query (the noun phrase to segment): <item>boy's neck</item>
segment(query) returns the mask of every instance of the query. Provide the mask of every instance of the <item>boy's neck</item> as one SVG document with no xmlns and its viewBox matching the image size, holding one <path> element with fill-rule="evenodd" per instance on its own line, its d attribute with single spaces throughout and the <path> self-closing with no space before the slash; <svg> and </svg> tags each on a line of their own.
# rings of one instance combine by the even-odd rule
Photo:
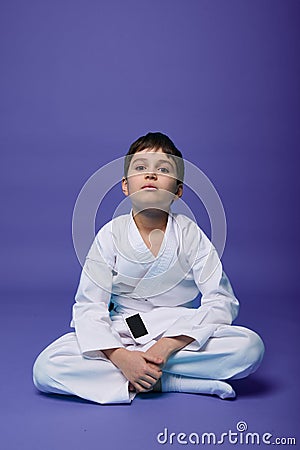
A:
<svg viewBox="0 0 300 450">
<path fill-rule="evenodd" d="M 140 232 L 150 233 L 153 230 L 158 229 L 165 232 L 167 224 L 168 218 L 168 212 L 160 210 L 154 209 L 149 209 L 139 212 L 132 211 L 133 218 Z"/>
</svg>

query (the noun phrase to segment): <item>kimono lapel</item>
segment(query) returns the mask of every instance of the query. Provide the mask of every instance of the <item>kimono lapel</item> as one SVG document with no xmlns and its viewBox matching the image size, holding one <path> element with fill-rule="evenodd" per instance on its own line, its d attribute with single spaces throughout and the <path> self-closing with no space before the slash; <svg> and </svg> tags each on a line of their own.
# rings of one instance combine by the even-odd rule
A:
<svg viewBox="0 0 300 450">
<path fill-rule="evenodd" d="M 128 230 L 132 232 L 131 236 L 134 237 L 138 251 L 142 254 L 148 254 L 151 264 L 144 276 L 137 284 L 131 295 L 132 298 L 142 298 L 149 297 L 165 292 L 176 285 L 186 274 L 186 265 L 178 256 L 178 249 L 180 246 L 177 240 L 174 228 L 174 218 L 172 213 L 170 211 L 168 218 L 167 226 L 159 252 L 156 258 L 153 255 L 144 242 L 132 217 L 131 222 L 131 228 Z"/>
<path fill-rule="evenodd" d="M 132 216 L 130 220 L 128 232 L 128 238 L 131 245 L 135 247 L 136 252 L 138 252 L 140 257 L 142 257 L 142 262 L 146 261 L 152 264 L 150 266 L 144 277 L 151 278 L 156 275 L 162 271 L 166 270 L 169 266 L 172 259 L 176 251 L 176 240 L 174 231 L 173 226 L 173 217 L 169 214 L 166 228 L 162 242 L 160 248 L 158 255 L 155 257 L 145 243 L 142 237 Z"/>
</svg>

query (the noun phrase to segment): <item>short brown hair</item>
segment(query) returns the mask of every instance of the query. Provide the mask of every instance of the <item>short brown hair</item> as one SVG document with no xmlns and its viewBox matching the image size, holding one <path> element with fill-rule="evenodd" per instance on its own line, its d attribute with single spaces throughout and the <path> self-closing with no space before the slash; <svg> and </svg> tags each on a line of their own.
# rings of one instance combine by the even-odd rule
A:
<svg viewBox="0 0 300 450">
<path fill-rule="evenodd" d="M 178 183 L 182 183 L 184 176 L 184 163 L 181 151 L 177 148 L 171 139 L 166 135 L 160 132 L 150 132 L 144 136 L 139 137 L 137 140 L 132 143 L 125 157 L 124 166 L 124 176 L 127 177 L 130 164 L 133 155 L 136 153 L 148 148 L 157 150 L 161 148 L 164 153 L 175 156 L 174 161 L 176 165 L 177 169 L 177 175 Z"/>
</svg>

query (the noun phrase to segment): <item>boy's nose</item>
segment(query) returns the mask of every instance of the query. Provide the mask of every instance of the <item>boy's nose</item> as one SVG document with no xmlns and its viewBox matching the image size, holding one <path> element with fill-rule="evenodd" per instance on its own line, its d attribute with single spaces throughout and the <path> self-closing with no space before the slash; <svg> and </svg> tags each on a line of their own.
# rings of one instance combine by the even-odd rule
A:
<svg viewBox="0 0 300 450">
<path fill-rule="evenodd" d="M 145 174 L 145 178 L 153 179 L 157 179 L 157 174 L 154 172 L 148 172 Z"/>
</svg>

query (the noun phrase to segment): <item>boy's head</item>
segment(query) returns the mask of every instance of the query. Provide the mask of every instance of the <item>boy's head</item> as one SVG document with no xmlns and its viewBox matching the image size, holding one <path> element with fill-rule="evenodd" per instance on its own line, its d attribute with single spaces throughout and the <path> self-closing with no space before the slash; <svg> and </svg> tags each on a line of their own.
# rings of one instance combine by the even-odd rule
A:
<svg viewBox="0 0 300 450">
<path fill-rule="evenodd" d="M 183 159 L 182 154 L 172 141 L 168 136 L 162 133 L 158 132 L 150 132 L 144 136 L 139 137 L 137 140 L 132 143 L 125 157 L 124 166 L 124 176 L 126 179 L 128 175 L 128 171 L 133 155 L 146 149 L 154 151 L 162 150 L 161 151 L 166 154 L 171 156 L 170 157 L 174 162 L 176 166 L 177 170 L 177 180 L 178 184 L 183 183 L 184 175 L 184 163 Z"/>
<path fill-rule="evenodd" d="M 159 209 L 168 211 L 171 204 L 175 199 L 181 197 L 183 188 L 184 165 L 181 152 L 177 149 L 172 141 L 164 134 L 157 132 L 155 133 L 150 133 L 137 139 L 131 146 L 125 158 L 124 169 L 124 176 L 122 180 L 122 190 L 126 196 L 130 195 L 132 204 L 135 210 L 153 209 Z"/>
</svg>

